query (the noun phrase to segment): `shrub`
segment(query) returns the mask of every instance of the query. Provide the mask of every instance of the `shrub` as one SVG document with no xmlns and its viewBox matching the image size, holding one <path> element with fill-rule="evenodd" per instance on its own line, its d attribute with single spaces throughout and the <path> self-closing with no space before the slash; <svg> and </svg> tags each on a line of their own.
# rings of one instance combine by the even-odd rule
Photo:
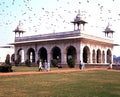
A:
<svg viewBox="0 0 120 97">
<path fill-rule="evenodd" d="M 0 67 L 0 72 L 13 72 L 12 67 L 13 66 L 7 65 L 3 65 L 1 66 Z"/>
<path fill-rule="evenodd" d="M 15 62 L 15 66 L 18 66 L 20 62 L 18 61 L 20 60 L 15 60 L 14 64 Z"/>
<path fill-rule="evenodd" d="M 10 55 L 8 53 L 5 60 L 5 64 L 7 65 L 11 65 L 10 60 Z"/>
<path fill-rule="evenodd" d="M 51 65 L 55 67 L 57 67 L 58 62 L 57 59 L 53 59 L 52 61 L 51 59 Z"/>
<path fill-rule="evenodd" d="M 5 62 L 6 65 L 11 65 L 10 60 L 8 59 L 6 59 Z"/>
<path fill-rule="evenodd" d="M 31 62 L 28 58 L 25 62 L 26 66 L 31 67 Z"/>
<path fill-rule="evenodd" d="M 75 62 L 73 58 L 69 58 L 71 59 L 68 59 L 68 65 L 70 68 L 74 68 Z"/>
</svg>

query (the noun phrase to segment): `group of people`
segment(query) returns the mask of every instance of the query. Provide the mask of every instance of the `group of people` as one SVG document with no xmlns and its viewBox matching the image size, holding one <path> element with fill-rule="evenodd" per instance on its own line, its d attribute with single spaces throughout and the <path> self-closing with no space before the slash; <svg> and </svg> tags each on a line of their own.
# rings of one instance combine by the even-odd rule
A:
<svg viewBox="0 0 120 97">
<path fill-rule="evenodd" d="M 50 63 L 45 60 L 45 61 L 46 62 L 42 63 L 41 59 L 38 63 L 38 71 L 47 70 L 45 71 L 50 71 Z M 85 64 L 80 61 L 79 67 L 82 71 L 85 67 Z"/>
<path fill-rule="evenodd" d="M 40 68 L 37 70 L 42 71 L 43 70 L 50 71 L 50 63 L 45 60 L 45 61 L 42 65 L 42 61 L 40 60 L 38 64 L 38 68 Z M 79 68 L 82 70 L 85 68 L 84 62 L 83 64 L 80 60 Z"/>
<path fill-rule="evenodd" d="M 45 60 L 44 64 L 43 66 L 41 59 L 38 64 L 39 66 L 38 65 L 39 71 L 41 71 L 45 69 L 46 71 L 50 71 L 50 63 Z"/>
<path fill-rule="evenodd" d="M 40 60 L 38 64 L 39 66 L 38 65 L 39 71 L 45 70 L 48 71 L 50 71 L 50 63 L 45 60 L 45 61 L 42 65 L 42 61 Z M 79 67 L 81 70 L 85 69 L 85 64 L 80 61 Z M 112 69 L 112 64 L 110 64 L 109 67 L 109 69 Z"/>
</svg>

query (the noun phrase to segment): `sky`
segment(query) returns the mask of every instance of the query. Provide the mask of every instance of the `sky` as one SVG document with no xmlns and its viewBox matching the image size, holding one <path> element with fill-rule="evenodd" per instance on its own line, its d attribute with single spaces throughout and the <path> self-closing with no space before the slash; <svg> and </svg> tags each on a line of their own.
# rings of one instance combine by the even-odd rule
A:
<svg viewBox="0 0 120 97">
<path fill-rule="evenodd" d="M 115 43 L 120 44 L 120 38 L 119 40 L 120 34 L 120 8 L 119 3 L 120 5 L 120 0 L 0 0 L 0 45 L 6 45 L 14 42 L 15 34 L 13 31 L 16 28 L 19 23 L 20 20 L 22 24 L 22 27 L 25 31 L 24 36 L 36 35 L 48 33 L 62 32 L 74 30 L 74 27 L 72 23 L 71 25 L 71 21 L 73 21 L 75 17 L 78 13 L 79 10 L 80 12 L 81 19 L 86 20 L 84 21 L 88 22 L 85 26 L 85 31 L 84 33 L 97 36 L 104 37 L 104 33 L 103 32 L 107 25 L 110 24 L 111 29 L 115 31 L 113 39 Z M 120 50 L 119 52 L 120 47 L 114 47 L 113 54 L 117 56 L 120 56 Z"/>
</svg>

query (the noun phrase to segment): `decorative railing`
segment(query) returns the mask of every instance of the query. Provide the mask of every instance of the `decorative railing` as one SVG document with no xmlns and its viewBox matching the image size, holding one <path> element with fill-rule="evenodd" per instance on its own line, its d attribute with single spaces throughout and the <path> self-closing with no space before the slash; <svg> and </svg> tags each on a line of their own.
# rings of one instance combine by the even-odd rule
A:
<svg viewBox="0 0 120 97">
<path fill-rule="evenodd" d="M 15 37 L 15 42 L 21 42 L 25 41 L 23 42 L 27 41 L 25 42 L 32 41 L 40 41 L 38 40 L 42 41 L 40 40 L 45 41 L 43 40 L 57 39 L 57 40 L 62 39 L 75 38 L 75 37 L 78 38 L 83 38 L 90 39 L 102 42 L 113 43 L 113 38 L 109 38 L 105 37 L 105 38 L 95 36 L 82 33 L 81 32 L 80 30 L 74 30 L 76 31 L 62 32 L 56 33 L 44 34 L 31 36 L 19 37 Z"/>
<path fill-rule="evenodd" d="M 15 42 L 27 41 L 38 40 L 43 40 L 48 39 L 59 38 L 57 39 L 64 38 L 78 36 L 80 36 L 80 31 L 78 30 L 75 31 L 63 32 L 55 33 L 45 34 L 30 36 L 21 37 L 17 37 L 15 38 Z"/>
</svg>

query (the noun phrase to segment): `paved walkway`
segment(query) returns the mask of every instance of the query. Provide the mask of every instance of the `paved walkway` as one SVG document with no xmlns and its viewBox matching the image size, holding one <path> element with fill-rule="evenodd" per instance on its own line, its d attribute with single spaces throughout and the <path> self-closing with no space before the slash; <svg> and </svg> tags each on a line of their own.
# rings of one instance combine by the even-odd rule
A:
<svg viewBox="0 0 120 97">
<path fill-rule="evenodd" d="M 61 69 L 49 71 L 48 72 L 46 71 L 42 71 L 38 72 L 38 71 L 24 72 L 14 72 L 4 73 L 0 73 L 0 76 L 11 76 L 24 75 L 38 74 L 45 74 L 50 73 L 48 74 L 53 73 L 63 73 L 76 72 L 89 71 L 93 70 L 91 71 L 96 70 L 104 70 L 109 71 L 120 72 L 120 70 L 116 70 L 104 68 L 89 68 L 84 70 L 76 69 Z"/>
</svg>

